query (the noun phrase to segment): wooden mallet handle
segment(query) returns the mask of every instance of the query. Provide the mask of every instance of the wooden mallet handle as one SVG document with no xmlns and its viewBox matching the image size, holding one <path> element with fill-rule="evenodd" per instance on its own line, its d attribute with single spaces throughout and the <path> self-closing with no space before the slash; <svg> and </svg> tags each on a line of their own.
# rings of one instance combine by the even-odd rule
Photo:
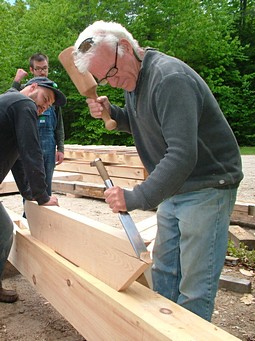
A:
<svg viewBox="0 0 255 341">
<path fill-rule="evenodd" d="M 81 95 L 94 99 L 98 97 L 96 90 L 97 90 L 97 84 L 93 76 L 88 71 L 85 73 L 80 73 L 74 63 L 73 56 L 74 47 L 70 46 L 64 50 L 59 54 L 58 58 L 68 74 L 70 78 L 74 84 Z M 102 118 L 105 124 L 105 128 L 108 130 L 112 130 L 116 128 L 117 124 L 110 116 L 107 110 L 104 107 L 102 114 Z"/>
</svg>

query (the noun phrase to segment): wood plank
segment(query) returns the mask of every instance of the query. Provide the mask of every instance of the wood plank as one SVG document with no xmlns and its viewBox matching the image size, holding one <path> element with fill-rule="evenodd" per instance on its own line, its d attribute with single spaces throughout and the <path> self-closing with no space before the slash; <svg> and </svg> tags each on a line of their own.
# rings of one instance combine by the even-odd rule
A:
<svg viewBox="0 0 255 341">
<path fill-rule="evenodd" d="M 14 193 L 18 193 L 19 191 L 15 182 L 13 181 L 6 181 L 4 180 L 0 185 L 0 194 Z"/>
<path fill-rule="evenodd" d="M 75 193 L 73 194 L 81 195 L 87 197 L 91 197 L 99 199 L 105 199 L 104 194 L 104 192 L 106 188 L 105 186 L 100 184 L 84 183 L 80 182 L 76 182 L 75 187 Z"/>
<path fill-rule="evenodd" d="M 58 180 L 53 180 L 52 183 L 52 190 L 53 192 L 64 193 L 70 193 L 74 194 L 75 187 L 75 183 L 74 181 Z"/>
<path fill-rule="evenodd" d="M 74 327 L 88 341 L 102 340 L 106 341 L 119 340 L 126 340 L 139 341 L 143 340 L 164 341 L 233 341 L 239 339 L 161 296 L 140 284 L 135 282 L 125 292 L 118 292 L 83 270 L 77 267 L 31 236 L 28 231 L 17 230 L 14 236 L 14 241 L 9 260 L 29 281 L 35 289 L 47 299 Z"/>
<path fill-rule="evenodd" d="M 244 212 L 245 213 L 249 215 L 250 207 L 255 207 L 255 203 L 239 202 L 237 201 L 234 206 L 234 211 Z M 253 215 L 255 214 L 250 214 Z"/>
<path fill-rule="evenodd" d="M 119 186 L 125 188 L 132 188 L 136 186 L 137 184 L 141 184 L 143 180 L 134 179 L 126 178 L 112 177 L 112 182 L 113 180 L 114 185 Z M 92 174 L 86 174 L 80 173 L 84 182 L 88 182 L 98 184 L 103 184 L 103 181 L 100 175 Z"/>
<path fill-rule="evenodd" d="M 110 177 L 115 177 L 135 179 L 143 180 L 146 179 L 147 175 L 145 171 L 144 167 L 132 166 L 127 165 L 123 165 L 108 164 L 106 167 Z M 91 167 L 89 162 L 84 162 L 76 160 L 65 160 L 64 162 L 57 166 L 56 165 L 56 170 L 61 171 L 77 172 L 81 173 L 90 174 L 98 174 L 96 167 Z"/>
<path fill-rule="evenodd" d="M 55 168 L 53 175 L 53 180 L 60 180 L 73 181 L 77 181 L 82 180 L 82 175 L 80 173 L 66 172 L 57 171 Z"/>
<path fill-rule="evenodd" d="M 152 243 L 155 239 L 157 231 L 157 219 L 156 214 L 154 215 L 137 223 L 136 225 L 139 232 L 144 241 L 147 246 Z"/>
<path fill-rule="evenodd" d="M 9 172 L 4 180 L 0 185 L 0 194 L 15 193 L 19 193 L 16 183 L 11 172 Z M 53 179 L 57 179 L 59 180 L 63 179 L 68 180 L 80 180 L 82 179 L 82 175 L 80 173 L 62 172 L 54 171 L 53 178 Z"/>
<path fill-rule="evenodd" d="M 255 237 L 254 233 L 253 233 L 247 229 L 245 229 L 237 225 L 231 225 L 233 226 L 229 226 L 229 230 L 228 237 L 229 235 L 229 240 L 233 241 L 233 242 L 236 247 L 240 247 L 240 243 L 242 243 L 247 246 L 247 249 L 250 250 L 254 250 L 255 248 Z"/>
<path fill-rule="evenodd" d="M 17 187 L 16 183 L 14 179 L 11 170 L 6 176 L 3 181 L 0 185 L 0 194 L 11 193 L 18 193 L 19 191 Z"/>
<path fill-rule="evenodd" d="M 36 238 L 70 261 L 117 290 L 124 290 L 142 274 L 150 266 L 151 262 L 149 251 L 144 255 L 147 262 L 138 259 L 130 243 L 124 230 L 115 228 L 88 218 L 60 207 L 50 206 L 38 206 L 36 202 L 26 201 L 25 206 L 25 210 L 32 236 Z"/>
<path fill-rule="evenodd" d="M 52 191 L 60 193 L 70 193 L 74 195 L 78 195 L 100 199 L 104 199 L 104 192 L 106 188 L 104 185 L 97 184 L 78 181 L 53 180 L 52 183 Z"/>
<path fill-rule="evenodd" d="M 231 215 L 231 224 L 239 225 L 244 227 L 255 228 L 255 204 L 249 203 L 245 203 L 237 202 L 234 207 L 234 209 Z"/>
<path fill-rule="evenodd" d="M 219 288 L 221 289 L 223 288 L 229 291 L 231 291 L 241 293 L 251 293 L 251 281 L 246 279 L 232 277 L 232 276 L 221 275 L 220 277 L 219 284 Z"/>
<path fill-rule="evenodd" d="M 155 226 L 156 224 L 157 226 L 157 218 L 156 214 L 152 216 L 145 219 L 141 221 L 136 224 L 138 231 L 141 233 Z"/>
</svg>

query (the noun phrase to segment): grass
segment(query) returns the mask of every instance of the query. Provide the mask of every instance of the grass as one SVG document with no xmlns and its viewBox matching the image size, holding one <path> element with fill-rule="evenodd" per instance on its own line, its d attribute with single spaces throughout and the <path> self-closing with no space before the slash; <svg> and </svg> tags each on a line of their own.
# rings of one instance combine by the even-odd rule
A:
<svg viewBox="0 0 255 341">
<path fill-rule="evenodd" d="M 239 258 L 239 260 L 240 264 L 241 264 L 249 269 L 254 270 L 255 270 L 255 250 L 248 250 L 246 245 L 245 245 L 242 243 L 240 243 L 240 247 L 238 248 L 235 247 L 233 242 L 229 240 L 228 245 L 228 255 L 231 256 Z"/>
<path fill-rule="evenodd" d="M 255 146 L 250 146 L 246 147 L 240 147 L 241 156 L 242 155 L 255 155 Z"/>
</svg>

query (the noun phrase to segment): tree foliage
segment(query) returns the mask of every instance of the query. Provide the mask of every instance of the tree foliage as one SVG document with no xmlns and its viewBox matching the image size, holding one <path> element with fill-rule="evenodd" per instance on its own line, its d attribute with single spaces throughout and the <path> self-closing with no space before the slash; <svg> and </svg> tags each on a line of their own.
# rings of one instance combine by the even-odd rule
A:
<svg viewBox="0 0 255 341">
<path fill-rule="evenodd" d="M 133 35 L 143 47 L 150 46 L 181 59 L 195 69 L 207 82 L 220 104 L 226 117 L 231 125 L 240 145 L 255 145 L 254 93 L 255 85 L 255 6 L 253 0 L 178 0 L 174 1 L 160 0 L 114 0 L 110 1 L 82 0 L 71 1 L 67 0 L 17 0 L 13 6 L 4 0 L 0 0 L 0 27 L 1 31 L 0 52 L 0 90 L 4 93 L 10 86 L 18 67 L 28 70 L 28 59 L 32 54 L 40 51 L 47 54 L 50 60 L 50 78 L 57 82 L 68 98 L 68 103 L 63 111 L 66 136 L 69 143 L 92 144 L 122 144 L 129 145 L 134 142 L 130 135 L 106 131 L 102 121 L 91 119 L 85 100 L 77 91 L 58 60 L 58 55 L 64 48 L 73 45 L 79 34 L 84 28 L 96 20 L 117 21 L 124 25 Z M 107 95 L 114 104 L 124 106 L 123 92 L 107 86 L 98 88 L 98 93 Z"/>
</svg>

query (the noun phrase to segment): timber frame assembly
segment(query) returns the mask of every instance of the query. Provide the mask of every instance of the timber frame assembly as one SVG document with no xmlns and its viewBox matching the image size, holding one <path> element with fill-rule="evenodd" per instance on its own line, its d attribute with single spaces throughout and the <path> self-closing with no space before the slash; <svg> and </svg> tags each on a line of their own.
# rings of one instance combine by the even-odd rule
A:
<svg viewBox="0 0 255 341">
<path fill-rule="evenodd" d="M 237 338 L 158 294 L 137 281 L 150 264 L 137 258 L 123 230 L 103 224 L 59 207 L 51 207 L 39 206 L 34 202 L 26 202 L 26 209 L 27 220 L 9 211 L 14 223 L 14 241 L 10 255 L 9 260 L 40 294 L 44 296 L 75 329 L 88 341 L 140 341 L 145 340 L 162 341 L 166 340 L 179 341 L 215 341 L 219 340 L 226 341 L 238 340 Z"/>
</svg>

